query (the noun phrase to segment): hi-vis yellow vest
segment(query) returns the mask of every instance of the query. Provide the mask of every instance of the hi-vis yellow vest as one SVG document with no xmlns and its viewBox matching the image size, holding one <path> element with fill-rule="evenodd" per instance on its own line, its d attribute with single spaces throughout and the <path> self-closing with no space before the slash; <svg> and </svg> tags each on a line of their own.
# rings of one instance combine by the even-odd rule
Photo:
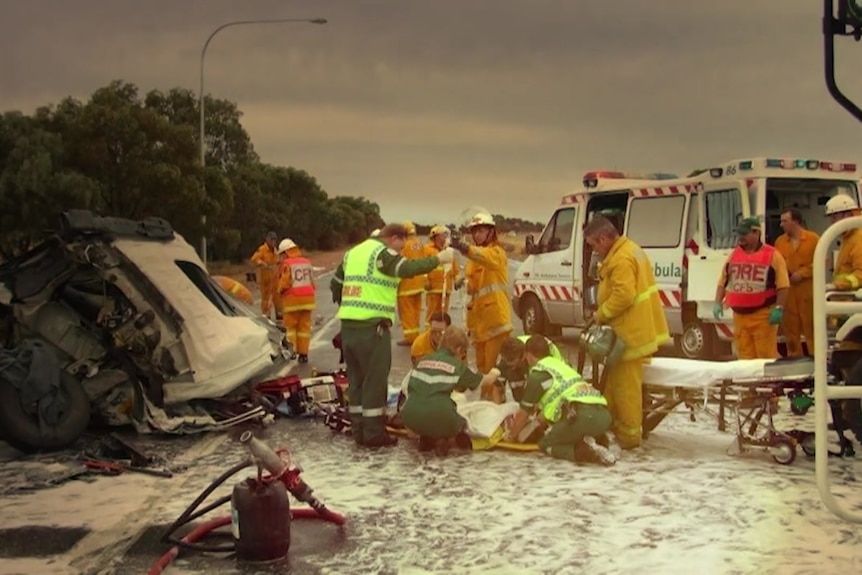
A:
<svg viewBox="0 0 862 575">
<path fill-rule="evenodd" d="M 338 317 L 343 320 L 353 320 L 388 319 L 394 323 L 396 311 L 397 292 L 400 279 L 383 274 L 377 267 L 377 258 L 388 247 L 378 239 L 370 238 L 346 252 L 344 259 L 344 275 L 341 304 L 338 311 Z"/>
<path fill-rule="evenodd" d="M 552 378 L 552 384 L 545 392 L 539 402 L 538 407 L 546 421 L 555 423 L 561 419 L 563 403 L 573 401 L 592 404 L 607 405 L 607 401 L 600 392 L 582 378 L 576 370 L 561 360 L 550 357 L 546 357 L 538 361 L 531 371 L 544 371 L 550 374 Z"/>
</svg>

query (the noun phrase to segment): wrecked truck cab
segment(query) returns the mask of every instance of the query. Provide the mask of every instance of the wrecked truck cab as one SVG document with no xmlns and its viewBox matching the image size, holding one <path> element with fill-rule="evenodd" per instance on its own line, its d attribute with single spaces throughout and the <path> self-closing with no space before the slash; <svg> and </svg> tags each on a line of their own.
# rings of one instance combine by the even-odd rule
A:
<svg viewBox="0 0 862 575">
<path fill-rule="evenodd" d="M 50 345 L 63 370 L 79 380 L 97 411 L 108 424 L 133 424 L 140 431 L 157 430 L 175 432 L 204 429 L 219 423 L 199 408 L 191 408 L 196 400 L 215 399 L 246 391 L 245 385 L 284 375 L 292 369 L 291 352 L 279 327 L 250 306 L 231 297 L 210 276 L 193 248 L 164 220 L 155 217 L 139 221 L 101 217 L 87 211 L 72 211 L 62 214 L 60 231 L 28 252 L 0 265 L 0 308 L 5 326 L 3 346 L 10 349 L 31 338 Z"/>
</svg>

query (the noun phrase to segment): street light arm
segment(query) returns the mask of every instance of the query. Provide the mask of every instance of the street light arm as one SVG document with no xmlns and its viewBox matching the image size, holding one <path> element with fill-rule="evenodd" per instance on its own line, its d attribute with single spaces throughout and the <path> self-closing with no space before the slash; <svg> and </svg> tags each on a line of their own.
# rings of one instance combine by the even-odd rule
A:
<svg viewBox="0 0 862 575">
<path fill-rule="evenodd" d="M 210 43 L 217 34 L 223 30 L 230 27 L 245 25 L 279 24 L 284 23 L 295 23 L 326 24 L 327 20 L 323 18 L 304 19 L 290 18 L 278 19 L 240 20 L 225 23 L 213 30 L 207 38 L 201 52 L 200 65 L 199 107 L 200 117 L 199 121 L 200 155 L 200 160 L 202 171 L 202 186 L 205 192 L 205 175 L 202 170 L 206 167 L 205 117 L 204 74 L 205 56 Z M 206 233 L 204 229 L 201 239 L 201 259 L 205 265 L 207 261 L 206 242 Z M 205 229 L 206 215 L 203 214 L 200 219 Z"/>
<path fill-rule="evenodd" d="M 211 32 L 204 44 L 201 52 L 200 63 L 200 76 L 199 99 L 200 121 L 200 145 L 201 165 L 205 167 L 205 136 L 204 131 L 205 121 L 204 98 L 204 76 L 205 58 L 208 47 L 215 36 L 224 29 L 231 27 L 245 25 L 277 24 L 294 22 L 299 23 L 303 22 L 322 25 L 327 23 L 327 20 L 323 18 L 305 19 L 287 18 L 288 19 L 271 19 L 249 20 L 232 21 L 221 25 Z"/>
</svg>

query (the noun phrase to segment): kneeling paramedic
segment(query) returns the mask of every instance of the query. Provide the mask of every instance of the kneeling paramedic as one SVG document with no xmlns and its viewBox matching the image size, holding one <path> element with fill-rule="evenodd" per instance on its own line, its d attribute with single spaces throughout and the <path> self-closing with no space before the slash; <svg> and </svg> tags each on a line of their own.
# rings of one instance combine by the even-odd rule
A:
<svg viewBox="0 0 862 575">
<path fill-rule="evenodd" d="M 436 256 L 409 261 L 399 254 L 408 232 L 402 224 L 387 224 L 377 237 L 369 238 L 346 252 L 342 263 L 336 271 L 333 288 L 341 287 L 340 292 L 332 296 L 340 302 L 338 316 L 341 321 L 341 338 L 348 379 L 348 398 L 352 437 L 357 444 L 369 447 L 382 447 L 396 445 L 398 440 L 387 433 L 385 427 L 385 412 L 392 352 L 390 330 L 395 318 L 399 279 L 425 274 L 442 263 L 452 262 L 455 253 L 450 249 L 443 250 Z"/>
<path fill-rule="evenodd" d="M 551 427 L 538 443 L 541 450 L 554 458 L 572 461 L 586 461 L 612 465 L 616 459 L 610 450 L 596 442 L 596 438 L 604 439 L 611 427 L 612 419 L 606 399 L 573 368 L 560 359 L 551 357 L 547 340 L 542 336 L 532 336 L 526 343 L 526 357 L 530 371 L 523 397 L 520 403 L 521 409 L 515 416 L 509 431 L 507 440 L 513 441 L 527 423 L 531 412 L 538 411 L 538 417 Z"/>
<path fill-rule="evenodd" d="M 495 383 L 495 387 L 491 397 L 497 404 L 506 402 L 505 391 L 505 386 L 508 385 L 512 393 L 512 397 L 516 402 L 520 402 L 523 396 L 525 383 L 529 372 L 529 367 L 526 360 L 526 343 L 531 336 L 523 335 L 506 339 L 502 345 L 497 365 L 497 369 L 501 372 L 501 376 Z M 554 342 L 546 337 L 551 357 L 565 362 L 563 355 Z"/>
<path fill-rule="evenodd" d="M 778 326 L 783 322 L 783 308 L 789 292 L 790 281 L 785 260 L 779 251 L 761 241 L 761 225 L 757 217 L 750 217 L 742 220 L 737 228 L 739 238 L 737 247 L 732 251 L 722 271 L 716 291 L 714 307 L 714 319 L 723 318 L 725 304 L 733 310 L 734 338 L 738 359 L 775 359 L 779 357 L 778 346 Z"/>
<path fill-rule="evenodd" d="M 467 422 L 457 411 L 456 405 L 451 396 L 452 392 L 472 390 L 487 382 L 494 382 L 500 373 L 494 368 L 485 376 L 470 369 L 465 362 L 469 341 L 466 331 L 461 327 L 449 326 L 444 332 L 437 351 L 418 360 L 409 378 L 407 399 L 401 412 L 403 425 L 420 436 L 419 449 L 425 452 L 435 447 L 439 456 L 448 453 L 449 441 L 454 439 L 459 447 L 469 449 L 472 445 L 466 434 Z"/>
</svg>

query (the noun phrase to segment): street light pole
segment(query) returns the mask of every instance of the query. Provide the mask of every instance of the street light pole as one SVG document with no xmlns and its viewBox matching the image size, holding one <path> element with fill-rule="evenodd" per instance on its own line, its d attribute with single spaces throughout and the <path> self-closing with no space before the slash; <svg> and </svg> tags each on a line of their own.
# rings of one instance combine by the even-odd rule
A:
<svg viewBox="0 0 862 575">
<path fill-rule="evenodd" d="M 268 19 L 233 21 L 223 24 L 214 30 L 205 41 L 201 54 L 200 67 L 199 109 L 200 113 L 200 159 L 202 170 L 202 189 L 206 192 L 204 171 L 206 166 L 205 118 L 204 89 L 204 66 L 206 53 L 210 43 L 217 34 L 226 28 L 243 25 L 253 25 L 295 23 L 327 24 L 327 20 L 322 18 L 312 19 Z M 206 215 L 202 213 L 201 220 L 202 226 L 201 249 L 201 259 L 205 265 L 207 261 Z"/>
</svg>

